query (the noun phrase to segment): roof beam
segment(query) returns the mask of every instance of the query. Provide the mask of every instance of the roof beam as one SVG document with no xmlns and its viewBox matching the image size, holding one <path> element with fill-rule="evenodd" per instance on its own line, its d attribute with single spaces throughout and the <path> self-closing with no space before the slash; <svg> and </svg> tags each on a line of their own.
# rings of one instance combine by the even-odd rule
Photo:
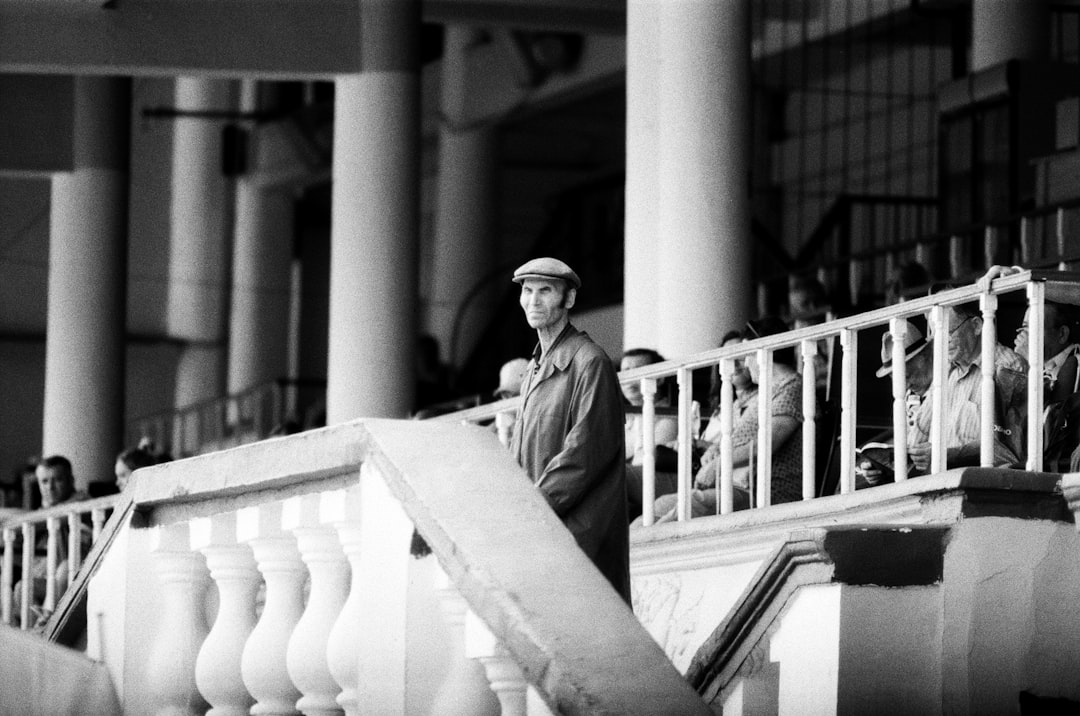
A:
<svg viewBox="0 0 1080 716">
<path fill-rule="evenodd" d="M 100 74 L 142 76 L 200 76 L 326 79 L 359 71 L 359 0 L 66 0 L 0 0 L 0 73 Z M 424 0 L 424 21 L 555 30 L 620 33 L 625 29 L 625 0 Z"/>
</svg>

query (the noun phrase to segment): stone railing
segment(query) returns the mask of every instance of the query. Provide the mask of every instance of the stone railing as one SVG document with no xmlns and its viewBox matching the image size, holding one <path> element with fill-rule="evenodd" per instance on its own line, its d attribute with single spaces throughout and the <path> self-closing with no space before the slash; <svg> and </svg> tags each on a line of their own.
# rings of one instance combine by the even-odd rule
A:
<svg viewBox="0 0 1080 716">
<path fill-rule="evenodd" d="M 209 704 L 215 713 L 419 713 L 498 713 L 535 713 L 705 714 L 709 712 L 637 619 L 587 559 L 490 430 L 432 421 L 357 421 L 139 470 L 129 490 L 133 511 L 98 564 L 88 595 L 88 653 L 107 662 L 127 713 L 201 713 Z M 415 532 L 431 547 L 434 557 L 410 557 Z"/>
</svg>

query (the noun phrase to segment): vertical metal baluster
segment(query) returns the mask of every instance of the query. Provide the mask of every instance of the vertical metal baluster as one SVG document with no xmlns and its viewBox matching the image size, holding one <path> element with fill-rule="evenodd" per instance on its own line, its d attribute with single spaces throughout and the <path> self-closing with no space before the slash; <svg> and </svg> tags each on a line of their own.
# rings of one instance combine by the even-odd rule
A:
<svg viewBox="0 0 1080 716">
<path fill-rule="evenodd" d="M 759 370 L 758 393 L 758 450 L 756 475 L 757 479 L 757 494 L 756 507 L 767 507 L 771 505 L 771 501 L 772 413 L 771 405 L 773 380 L 772 351 L 767 349 L 758 349 L 756 354 Z"/>
<path fill-rule="evenodd" d="M 106 510 L 103 508 L 96 508 L 91 512 L 92 528 L 92 540 L 96 543 L 100 536 L 106 519 Z"/>
<path fill-rule="evenodd" d="M 932 411 L 930 440 L 931 450 L 930 470 L 932 474 L 942 472 L 947 469 L 946 431 L 945 414 L 945 390 L 948 379 L 948 348 L 950 327 L 949 312 L 945 306 L 937 305 L 932 308 L 930 322 L 933 336 L 933 376 L 931 390 L 931 407 Z"/>
<path fill-rule="evenodd" d="M 3 546 L 3 552 L 2 571 L 0 571 L 0 606 L 0 620 L 4 626 L 10 624 L 12 619 L 12 593 L 14 586 L 14 544 L 16 537 L 16 529 L 5 527 L 2 532 Z"/>
<path fill-rule="evenodd" d="M 730 514 L 733 510 L 733 446 L 732 437 L 734 406 L 734 387 L 732 381 L 735 362 L 733 358 L 723 358 L 718 366 L 722 382 L 721 387 L 720 422 L 721 427 L 720 438 L 720 477 L 718 485 L 719 508 L 721 514 Z"/>
<path fill-rule="evenodd" d="M 692 372 L 687 368 L 680 368 L 677 373 L 677 383 L 679 392 L 678 401 L 678 438 L 679 442 L 678 467 L 677 517 L 679 521 L 689 520 L 691 513 L 690 507 L 692 483 L 691 419 L 692 405 Z"/>
<path fill-rule="evenodd" d="M 81 564 L 81 519 L 82 515 L 78 512 L 72 512 L 67 516 L 68 528 L 68 547 L 67 552 L 68 570 L 67 574 L 69 585 L 73 581 L 74 575 L 78 570 Z"/>
<path fill-rule="evenodd" d="M 60 517 L 49 517 L 46 523 L 47 531 L 46 580 L 46 586 L 43 607 L 48 613 L 55 609 L 57 585 L 57 572 L 59 560 L 60 536 Z"/>
<path fill-rule="evenodd" d="M 802 405 L 803 415 L 802 438 L 802 463 L 803 469 L 802 496 L 805 501 L 816 497 L 816 410 L 816 377 L 815 358 L 817 354 L 817 340 L 804 339 L 800 344 L 801 352 L 803 381 Z"/>
<path fill-rule="evenodd" d="M 997 231 L 995 227 L 989 225 L 985 227 L 984 234 L 983 248 L 985 268 L 988 269 L 997 263 L 996 256 Z"/>
<path fill-rule="evenodd" d="M 1044 404 L 1042 370 L 1043 362 L 1045 315 L 1045 284 L 1040 281 L 1030 281 L 1026 287 L 1028 310 L 1028 355 L 1024 357 L 1029 361 L 1027 396 L 1028 413 L 1027 418 L 1027 428 L 1028 436 L 1026 469 L 1030 471 L 1040 471 L 1044 470 L 1043 459 L 1043 420 Z"/>
<path fill-rule="evenodd" d="M 889 331 L 892 337 L 892 369 L 891 382 L 893 407 L 894 453 L 894 466 L 895 482 L 907 480 L 908 447 L 907 442 L 907 411 L 906 394 L 907 390 L 905 341 L 908 324 L 905 318 L 893 317 L 890 321 Z"/>
<path fill-rule="evenodd" d="M 30 607 L 33 599 L 32 580 L 32 570 L 35 548 L 36 528 L 34 523 L 26 521 L 23 525 L 23 556 L 21 573 L 21 599 L 19 620 L 21 628 L 25 630 L 30 627 Z"/>
<path fill-rule="evenodd" d="M 648 526 L 653 524 L 655 519 L 654 510 L 654 504 L 656 495 L 655 482 L 656 447 L 655 442 L 655 397 L 657 390 L 657 379 L 645 378 L 641 380 L 641 391 L 643 400 L 642 411 L 642 436 L 644 453 L 642 468 L 642 489 L 643 525 Z"/>
<path fill-rule="evenodd" d="M 996 314 L 998 298 L 995 294 L 987 292 L 980 297 L 980 307 L 982 314 L 981 352 L 981 374 L 980 465 L 984 467 L 992 467 L 994 462 L 995 377 L 996 328 Z"/>
<path fill-rule="evenodd" d="M 854 492 L 854 461 L 856 413 L 857 349 L 857 333 L 851 329 L 842 329 L 840 333 L 840 343 L 842 352 L 841 413 L 840 450 L 840 485 L 842 494 Z"/>
</svg>

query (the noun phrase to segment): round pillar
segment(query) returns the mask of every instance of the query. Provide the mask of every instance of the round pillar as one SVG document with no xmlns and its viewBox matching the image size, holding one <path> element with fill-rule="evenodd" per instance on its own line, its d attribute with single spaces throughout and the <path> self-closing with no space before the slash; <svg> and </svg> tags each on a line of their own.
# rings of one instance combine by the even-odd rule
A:
<svg viewBox="0 0 1080 716">
<path fill-rule="evenodd" d="M 972 17 L 972 71 L 978 71 L 1013 59 L 1046 60 L 1050 36 L 1050 12 L 1048 3 L 1043 0 L 982 0 L 971 3 Z"/>
<path fill-rule="evenodd" d="M 658 323 L 656 313 L 658 290 L 656 279 L 658 212 L 656 198 L 659 194 L 658 156 L 658 90 L 659 64 L 656 60 L 659 44 L 659 23 L 661 4 L 651 0 L 627 0 L 626 155 L 624 238 L 624 349 L 639 347 L 656 347 L 658 343 Z"/>
<path fill-rule="evenodd" d="M 336 88 L 331 240 L 327 420 L 331 424 L 359 417 L 405 417 L 412 409 L 415 375 L 419 182 L 419 78 L 415 47 L 419 28 L 419 0 L 368 0 L 361 3 L 361 74 L 338 78 Z"/>
<path fill-rule="evenodd" d="M 42 454 L 62 454 L 71 460 L 78 489 L 84 489 L 89 481 L 110 475 L 123 439 L 125 302 L 130 116 L 130 80 L 77 76 L 75 86 L 73 171 L 53 176 L 51 190 L 48 303 Z"/>
<path fill-rule="evenodd" d="M 186 343 L 178 365 L 175 402 L 177 407 L 223 396 L 225 389 L 224 337 L 227 318 L 227 285 L 231 255 L 227 239 L 231 216 L 229 183 L 222 174 L 221 123 L 203 118 L 179 116 L 174 123 L 170 251 L 167 320 L 169 335 Z M 177 110 L 194 112 L 231 109 L 230 84 L 220 80 L 180 78 L 176 81 L 175 102 Z"/>
<path fill-rule="evenodd" d="M 658 71 L 658 198 L 655 261 L 657 349 L 671 358 L 717 347 L 724 332 L 745 322 L 751 310 L 750 118 L 751 94 L 750 72 L 751 10 L 749 0 L 716 3 L 712 0 L 687 0 L 675 3 L 657 3 L 659 44 L 651 58 L 664 57 Z"/>
<path fill-rule="evenodd" d="M 446 26 L 442 69 L 441 124 L 439 134 L 439 159 L 431 297 L 426 330 L 438 340 L 443 359 L 455 367 L 461 367 L 470 354 L 491 317 L 496 295 L 489 275 L 494 267 L 495 165 L 496 147 L 494 130 L 489 126 L 470 126 L 466 110 L 468 71 L 467 55 L 478 34 L 477 30 L 460 26 Z M 477 294 L 469 296 L 481 286 Z"/>
<path fill-rule="evenodd" d="M 286 376 L 288 368 L 288 342 L 294 214 L 293 196 L 288 189 L 260 186 L 255 175 L 262 164 L 259 147 L 254 147 L 254 167 L 236 183 L 232 289 L 230 314 L 227 386 L 228 393 L 234 394 Z M 241 111 L 252 112 L 259 110 L 255 81 L 245 81 Z"/>
</svg>

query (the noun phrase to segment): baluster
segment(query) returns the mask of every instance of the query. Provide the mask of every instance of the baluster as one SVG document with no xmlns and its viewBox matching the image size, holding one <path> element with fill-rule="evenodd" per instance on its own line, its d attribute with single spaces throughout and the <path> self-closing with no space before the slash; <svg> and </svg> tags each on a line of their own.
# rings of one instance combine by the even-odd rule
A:
<svg viewBox="0 0 1080 716">
<path fill-rule="evenodd" d="M 160 588 L 160 608 L 151 616 L 158 625 L 155 642 L 151 647 L 146 663 L 146 683 L 151 691 L 149 702 L 153 704 L 152 713 L 195 716 L 204 713 L 208 707 L 198 690 L 195 679 L 195 665 L 199 650 L 207 634 L 204 612 L 206 587 L 209 581 L 204 556 L 190 549 L 188 524 L 183 523 L 154 529 L 151 553 Z"/>
<path fill-rule="evenodd" d="M 246 716 L 255 700 L 244 686 L 241 669 L 241 660 L 244 646 L 256 623 L 255 598 L 261 579 L 250 547 L 237 543 L 236 516 L 234 512 L 193 520 L 191 524 L 191 547 L 204 555 L 210 576 L 217 585 L 219 598 L 217 615 L 196 659 L 195 678 L 200 692 L 212 706 L 207 716 Z"/>
<path fill-rule="evenodd" d="M 31 625 L 30 618 L 30 609 L 33 599 L 33 588 L 32 569 L 35 556 L 36 526 L 33 522 L 25 522 L 23 526 L 23 536 L 22 559 L 19 601 L 19 624 L 22 629 L 29 629 Z"/>
<path fill-rule="evenodd" d="M 930 473 L 935 474 L 944 471 L 947 467 L 945 408 L 945 387 L 947 383 L 948 359 L 948 340 L 950 332 L 950 314 L 945 306 L 938 305 L 931 308 L 930 327 L 934 338 L 932 343 L 933 357 L 933 375 L 931 389 L 931 408 L 932 412 L 930 441 L 931 447 L 931 456 Z"/>
<path fill-rule="evenodd" d="M 655 439 L 655 397 L 657 390 L 657 379 L 645 378 L 641 380 L 641 391 L 643 400 L 641 429 L 644 453 L 642 467 L 642 487 L 643 525 L 648 526 L 654 525 L 655 479 L 656 450 Z"/>
<path fill-rule="evenodd" d="M 1040 281 L 1030 281 L 1026 287 L 1028 306 L 1028 353 L 1025 357 L 1031 367 L 1028 372 L 1027 401 L 1028 408 L 1027 419 L 1028 438 L 1026 468 L 1030 471 L 1040 471 L 1044 470 L 1043 459 L 1043 430 L 1042 425 L 1044 406 L 1042 371 L 1038 368 L 1043 365 L 1045 314 L 1045 284 Z M 1057 470 L 1056 464 L 1050 468 Z"/>
<path fill-rule="evenodd" d="M 80 568 L 82 555 L 82 527 L 81 514 L 77 512 L 72 512 L 67 515 L 68 531 L 67 562 L 67 568 L 66 581 L 69 586 L 73 582 L 74 576 Z"/>
<path fill-rule="evenodd" d="M 767 507 L 771 505 L 772 419 L 772 410 L 771 406 L 773 378 L 772 351 L 767 349 L 757 349 L 756 356 L 759 371 L 758 390 L 758 420 L 756 482 L 758 490 L 754 507 Z"/>
<path fill-rule="evenodd" d="M 341 690 L 330 673 L 327 658 L 328 638 L 347 598 L 350 574 L 349 565 L 333 527 L 321 523 L 319 514 L 321 497 L 318 493 L 290 498 L 283 506 L 282 526 L 296 537 L 300 554 L 310 573 L 310 588 L 307 606 L 293 632 L 288 644 L 287 665 L 290 677 L 302 694 L 296 707 L 307 716 L 329 716 L 343 713 L 336 699 Z"/>
<path fill-rule="evenodd" d="M 12 624 L 12 591 L 14 587 L 14 544 L 16 537 L 16 531 L 12 528 L 5 527 L 2 532 L 3 544 L 3 553 L 2 572 L 0 572 L 0 607 L 0 621 L 5 625 Z"/>
<path fill-rule="evenodd" d="M 237 541 L 251 545 L 258 568 L 266 582 L 266 599 L 264 609 L 244 648 L 241 663 L 243 682 L 257 703 L 252 709 L 254 713 L 288 716 L 298 713 L 294 706 L 301 695 L 289 677 L 286 660 L 288 641 L 303 611 L 303 586 L 307 573 L 299 554 L 295 538 L 281 529 L 282 503 L 272 503 L 241 509 L 237 514 Z"/>
<path fill-rule="evenodd" d="M 841 413 L 840 483 L 841 493 L 846 494 L 854 491 L 854 460 L 856 415 L 857 347 L 857 333 L 851 329 L 841 329 L 840 340 L 842 352 Z"/>
<path fill-rule="evenodd" d="M 733 499 L 733 443 L 732 439 L 734 404 L 734 386 L 732 380 L 735 368 L 735 360 L 731 358 L 722 358 L 718 369 L 722 380 L 721 391 L 720 422 L 721 426 L 720 439 L 720 451 L 719 508 L 721 514 L 729 514 L 734 510 Z"/>
<path fill-rule="evenodd" d="M 482 621 L 473 612 L 467 612 L 465 619 L 465 634 L 466 654 L 483 666 L 490 689 L 498 699 L 501 716 L 527 716 L 527 684 L 522 671 Z"/>
<path fill-rule="evenodd" d="M 337 702 L 348 716 L 358 716 L 357 691 L 357 666 L 360 646 L 363 640 L 361 632 L 359 610 L 361 591 L 363 587 L 360 566 L 361 545 L 360 512 L 360 487 L 354 487 L 344 490 L 322 493 L 321 516 L 324 523 L 334 526 L 345 555 L 350 564 L 351 582 L 348 596 L 328 637 L 327 652 L 328 669 L 341 690 L 337 697 Z"/>
<path fill-rule="evenodd" d="M 442 570 L 436 566 L 434 586 L 442 616 L 450 632 L 450 640 L 453 650 L 449 672 L 432 702 L 432 709 L 428 716 L 455 716 L 460 713 L 472 716 L 498 716 L 500 712 L 499 703 L 491 689 L 481 664 L 476 660 L 467 657 L 465 647 L 467 617 L 468 609 L 465 600 Z"/>
<path fill-rule="evenodd" d="M 980 422 L 981 434 L 980 464 L 984 467 L 991 467 L 994 463 L 994 444 L 996 349 L 997 340 L 996 321 L 996 313 L 998 301 L 997 295 L 987 292 L 980 296 L 980 307 L 982 312 L 981 399 L 981 418 Z"/>
<path fill-rule="evenodd" d="M 803 410 L 802 447 L 803 480 L 802 495 L 804 500 L 813 499 L 816 495 L 816 415 L 817 411 L 816 398 L 816 375 L 815 358 L 817 354 L 817 341 L 805 339 L 800 343 L 802 364 L 802 406 Z"/>
<path fill-rule="evenodd" d="M 680 368 L 677 373 L 678 399 L 678 450 L 677 475 L 678 482 L 677 493 L 677 520 L 682 521 L 688 520 L 691 515 L 690 507 L 692 483 L 692 441 L 690 432 L 692 405 L 692 372 L 687 368 Z"/>
<path fill-rule="evenodd" d="M 94 543 L 96 543 L 100 537 L 102 531 L 106 520 L 106 508 L 96 508 L 91 512 L 92 530 L 92 538 Z"/>
<path fill-rule="evenodd" d="M 496 412 L 495 418 L 496 432 L 499 442 L 505 447 L 509 447 L 511 438 L 511 432 L 516 419 L 516 411 L 510 410 Z"/>
<path fill-rule="evenodd" d="M 894 464 L 895 482 L 907 480 L 908 447 L 907 442 L 907 411 L 906 396 L 907 392 L 905 340 L 907 333 L 908 323 L 905 318 L 891 318 L 889 329 L 892 339 L 892 353 L 891 357 L 892 369 L 891 381 L 893 417 L 894 451 Z"/>
<path fill-rule="evenodd" d="M 45 593 L 42 606 L 45 612 L 50 613 L 55 608 L 57 596 L 57 573 L 59 564 L 60 526 L 60 517 L 49 517 L 46 522 L 47 530 L 46 567 Z"/>
</svg>

